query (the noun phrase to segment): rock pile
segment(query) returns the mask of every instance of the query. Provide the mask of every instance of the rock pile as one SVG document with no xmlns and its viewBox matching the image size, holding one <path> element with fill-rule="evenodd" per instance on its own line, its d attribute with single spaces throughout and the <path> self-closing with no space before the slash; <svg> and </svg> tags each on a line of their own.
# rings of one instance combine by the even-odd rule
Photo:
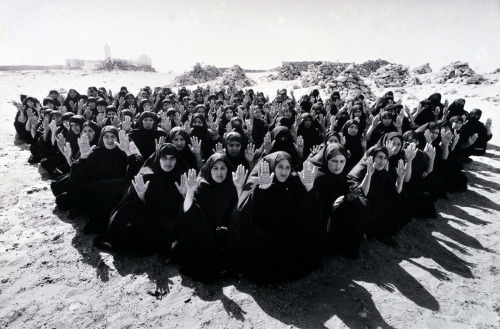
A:
<svg viewBox="0 0 500 329">
<path fill-rule="evenodd" d="M 218 77 L 223 76 L 219 69 L 214 66 L 208 65 L 202 67 L 200 63 L 196 63 L 192 70 L 181 75 L 176 77 L 175 81 L 177 85 L 192 85 L 214 80 Z"/>
<path fill-rule="evenodd" d="M 348 65 L 347 63 L 331 62 L 322 62 L 319 66 L 313 65 L 309 65 L 308 72 L 304 73 L 302 78 L 301 83 L 303 87 L 315 86 L 317 85 L 321 87 L 321 88 L 325 88 L 328 82 L 333 81 L 340 73 L 346 69 Z"/>
<path fill-rule="evenodd" d="M 241 89 L 241 88 L 254 85 L 256 83 L 246 76 L 245 70 L 238 65 L 234 65 L 234 66 L 226 70 L 223 75 L 221 82 L 221 86 L 235 86 Z"/>
<path fill-rule="evenodd" d="M 356 71 L 354 65 L 349 65 L 337 76 L 333 79 L 327 82 L 327 92 L 330 93 L 334 91 L 338 91 L 343 99 L 351 99 L 355 97 L 360 94 L 363 94 L 366 98 L 370 99 L 374 99 L 375 97 L 369 86 L 368 87 L 360 76 Z"/>
<path fill-rule="evenodd" d="M 355 71 L 360 75 L 364 77 L 367 77 L 381 67 L 391 63 L 388 62 L 388 61 L 380 59 L 376 60 L 370 60 L 365 62 L 361 64 L 356 64 L 354 67 Z"/>
<path fill-rule="evenodd" d="M 276 68 L 277 72 L 276 74 L 273 74 L 269 76 L 270 80 L 282 80 L 286 81 L 298 79 L 301 75 L 301 73 L 299 67 L 289 62 L 283 62 L 283 63 L 280 67 Z"/>
<path fill-rule="evenodd" d="M 413 73 L 418 74 L 422 74 L 431 73 L 432 71 L 432 70 L 429 63 L 426 63 L 426 64 L 416 67 L 412 70 Z"/>
<path fill-rule="evenodd" d="M 413 84 L 415 80 L 411 78 L 409 73 L 409 69 L 399 64 L 388 64 L 381 67 L 374 72 L 370 76 L 378 87 L 400 87 Z"/>
<path fill-rule="evenodd" d="M 433 79 L 435 83 L 452 83 L 475 84 L 480 84 L 487 81 L 482 75 L 476 74 L 469 66 L 467 62 L 462 62 L 458 61 L 450 64 L 442 68 L 434 79 Z"/>
</svg>

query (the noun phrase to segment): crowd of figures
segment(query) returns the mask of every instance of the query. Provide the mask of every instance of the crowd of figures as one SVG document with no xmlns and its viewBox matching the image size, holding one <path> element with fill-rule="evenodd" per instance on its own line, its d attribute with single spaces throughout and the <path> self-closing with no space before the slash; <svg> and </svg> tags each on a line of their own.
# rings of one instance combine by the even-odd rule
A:
<svg viewBox="0 0 500 329">
<path fill-rule="evenodd" d="M 395 100 L 390 90 L 371 105 L 361 96 L 344 101 L 336 91 L 323 101 L 317 89 L 296 101 L 293 91 L 279 90 L 273 99 L 249 89 L 245 91 L 232 88 L 216 91 L 200 88 L 195 90 L 143 87 L 136 96 L 124 87 L 115 95 L 103 88 L 90 87 L 84 95 L 71 88 L 65 98 L 53 89 L 41 102 L 35 97 L 21 95 L 21 101 L 11 101 L 17 108 L 14 125 L 19 138 L 30 144 L 29 164 L 39 163 L 53 179 L 51 186 L 57 207 L 75 218 L 90 218 L 84 228 L 85 234 L 97 234 L 93 242 L 97 247 L 140 252 L 159 252 L 179 264 L 181 271 L 199 280 L 214 280 L 223 273 L 243 273 L 255 281 L 281 280 L 296 278 L 314 269 L 325 255 L 338 254 L 355 259 L 364 239 L 373 238 L 391 246 L 396 246 L 393 236 L 412 218 L 436 218 L 435 200 L 447 197 L 447 193 L 460 192 L 467 190 L 467 178 L 463 172 L 463 163 L 471 161 L 470 155 L 483 155 L 492 136 L 490 119 L 481 123 L 481 109 L 466 111 L 464 98 L 442 103 L 440 94 L 436 93 L 421 101 L 413 109 Z"/>
</svg>

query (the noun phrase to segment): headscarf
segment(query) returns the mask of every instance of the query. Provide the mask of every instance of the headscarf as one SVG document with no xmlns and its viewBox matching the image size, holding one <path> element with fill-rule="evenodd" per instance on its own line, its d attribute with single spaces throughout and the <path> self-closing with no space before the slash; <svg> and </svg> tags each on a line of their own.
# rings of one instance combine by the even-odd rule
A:
<svg viewBox="0 0 500 329">
<path fill-rule="evenodd" d="M 106 148 L 103 139 L 104 135 L 109 132 L 116 136 L 118 143 L 119 141 L 119 132 L 117 128 L 113 126 L 106 126 L 102 128 L 101 133 L 99 139 L 98 146 L 101 148 Z"/>
<path fill-rule="evenodd" d="M 191 143 L 190 136 L 184 128 L 180 127 L 174 127 L 169 133 L 167 140 L 171 144 L 173 140 L 178 135 L 182 137 L 185 141 L 185 145 L 183 149 L 178 151 L 179 153 L 186 163 L 190 169 L 197 169 L 197 160 L 190 147 Z"/>
<path fill-rule="evenodd" d="M 346 159 L 350 157 L 347 150 L 343 145 L 336 143 L 332 143 L 321 149 L 318 153 L 308 159 L 310 162 L 321 169 L 328 171 L 328 161 L 334 157 L 338 155 L 343 155 Z"/>
<path fill-rule="evenodd" d="M 173 155 L 176 159 L 176 163 L 173 169 L 169 173 L 176 177 L 183 173 L 187 171 L 188 167 L 181 156 L 177 149 L 173 144 L 169 143 L 165 143 L 148 158 L 141 169 L 139 173 L 141 174 L 156 173 L 160 173 L 165 171 L 161 168 L 160 159 L 167 155 Z"/>
<path fill-rule="evenodd" d="M 211 156 L 207 160 L 204 165 L 200 171 L 199 176 L 203 179 L 201 181 L 211 185 L 216 184 L 220 184 L 225 186 L 232 185 L 234 186 L 231 172 L 235 172 L 235 169 L 225 155 L 220 153 L 216 153 Z M 212 178 L 211 171 L 212 168 L 217 161 L 222 161 L 227 167 L 228 171 L 225 179 L 222 183 L 218 183 Z"/>
<path fill-rule="evenodd" d="M 243 138 L 238 132 L 234 131 L 229 133 L 224 136 L 224 145 L 226 148 L 225 154 L 227 158 L 235 169 L 241 164 L 242 165 L 247 169 L 249 168 L 245 156 L 245 150 L 243 146 Z M 228 150 L 227 149 L 227 145 L 232 142 L 236 142 L 240 144 L 241 148 L 240 153 L 236 156 L 232 156 L 230 155 Z"/>
<path fill-rule="evenodd" d="M 99 138 L 100 140 L 101 129 L 95 122 L 91 121 L 85 121 L 83 124 L 81 129 L 83 133 L 83 129 L 87 126 L 89 127 L 95 132 L 93 140 L 89 142 L 91 146 L 96 145 L 98 144 Z"/>
</svg>

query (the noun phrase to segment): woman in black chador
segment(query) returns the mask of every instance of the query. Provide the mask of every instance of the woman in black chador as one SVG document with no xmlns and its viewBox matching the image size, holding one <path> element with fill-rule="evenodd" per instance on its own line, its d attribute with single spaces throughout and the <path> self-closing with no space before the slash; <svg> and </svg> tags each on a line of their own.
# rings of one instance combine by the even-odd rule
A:
<svg viewBox="0 0 500 329">
<path fill-rule="evenodd" d="M 146 161 L 119 204 L 113 211 L 109 221 L 107 237 L 113 248 L 126 249 L 138 251 L 151 251 L 156 250 L 165 252 L 169 251 L 176 238 L 178 220 L 183 198 L 176 185 L 180 183 L 182 174 L 187 172 L 188 168 L 174 145 L 168 143 L 160 146 L 158 150 Z"/>
<path fill-rule="evenodd" d="M 183 206 L 183 211 L 179 225 L 178 249 L 176 251 L 176 257 L 181 267 L 181 271 L 191 276 L 197 280 L 210 281 L 217 278 L 219 274 L 229 266 L 233 248 L 230 237 L 231 229 L 230 224 L 231 215 L 238 202 L 238 195 L 242 188 L 247 172 L 241 164 L 234 174 L 231 164 L 224 154 L 215 153 L 206 161 L 197 178 L 194 170 L 189 170 L 188 176 L 184 179 L 186 194 Z"/>
<path fill-rule="evenodd" d="M 268 155 L 258 162 L 249 177 L 240 196 L 234 224 L 235 241 L 238 243 L 239 257 L 243 271 L 254 281 L 279 281 L 300 278 L 319 264 L 319 243 L 324 231 L 324 222 L 320 212 L 321 202 L 318 193 L 313 187 L 316 168 L 309 162 L 304 163 L 304 170 L 298 175 L 293 168 L 291 156 L 285 152 L 280 151 Z"/>
</svg>

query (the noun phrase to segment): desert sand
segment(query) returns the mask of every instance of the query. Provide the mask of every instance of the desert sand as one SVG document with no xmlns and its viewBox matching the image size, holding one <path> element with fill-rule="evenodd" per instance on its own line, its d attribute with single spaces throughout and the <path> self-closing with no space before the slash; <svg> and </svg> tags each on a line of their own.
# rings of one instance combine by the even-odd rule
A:
<svg viewBox="0 0 500 329">
<path fill-rule="evenodd" d="M 83 235 L 84 218 L 69 219 L 66 213 L 56 209 L 46 173 L 36 165 L 28 165 L 29 146 L 16 140 L 13 124 L 16 109 L 7 102 L 13 99 L 18 100 L 21 93 L 44 98 L 50 89 L 74 88 L 84 93 L 89 85 L 103 86 L 116 92 L 124 84 L 134 93 L 144 86 L 163 86 L 173 81 L 173 75 L 156 73 L 124 72 L 95 73 L 59 70 L 41 71 L 0 72 L 0 142 L 0 328 L 340 328 L 500 328 L 500 107 L 500 74 L 484 76 L 496 83 L 477 85 L 449 84 L 430 84 L 405 87 L 406 94 L 394 93 L 412 108 L 419 100 L 439 91 L 445 99 L 466 98 L 466 111 L 477 107 L 483 110 L 483 122 L 490 116 L 493 120 L 493 138 L 489 144 L 487 154 L 466 165 L 466 173 L 469 178 L 469 190 L 437 202 L 438 218 L 433 220 L 413 220 L 395 237 L 401 247 L 393 249 L 372 240 L 363 242 L 359 259 L 349 260 L 339 257 L 324 259 L 322 267 L 299 281 L 269 285 L 254 285 L 245 278 L 224 278 L 214 284 L 204 285 L 180 274 L 176 265 L 163 264 L 157 256 L 142 256 L 131 254 L 101 252 L 92 245 L 93 235 Z M 261 74 L 247 74 L 259 84 L 252 88 L 273 96 L 279 87 L 288 88 L 298 83 L 292 81 L 264 81 Z M 377 96 L 390 89 L 371 88 Z M 299 97 L 309 89 L 297 89 L 294 94 Z"/>
</svg>

